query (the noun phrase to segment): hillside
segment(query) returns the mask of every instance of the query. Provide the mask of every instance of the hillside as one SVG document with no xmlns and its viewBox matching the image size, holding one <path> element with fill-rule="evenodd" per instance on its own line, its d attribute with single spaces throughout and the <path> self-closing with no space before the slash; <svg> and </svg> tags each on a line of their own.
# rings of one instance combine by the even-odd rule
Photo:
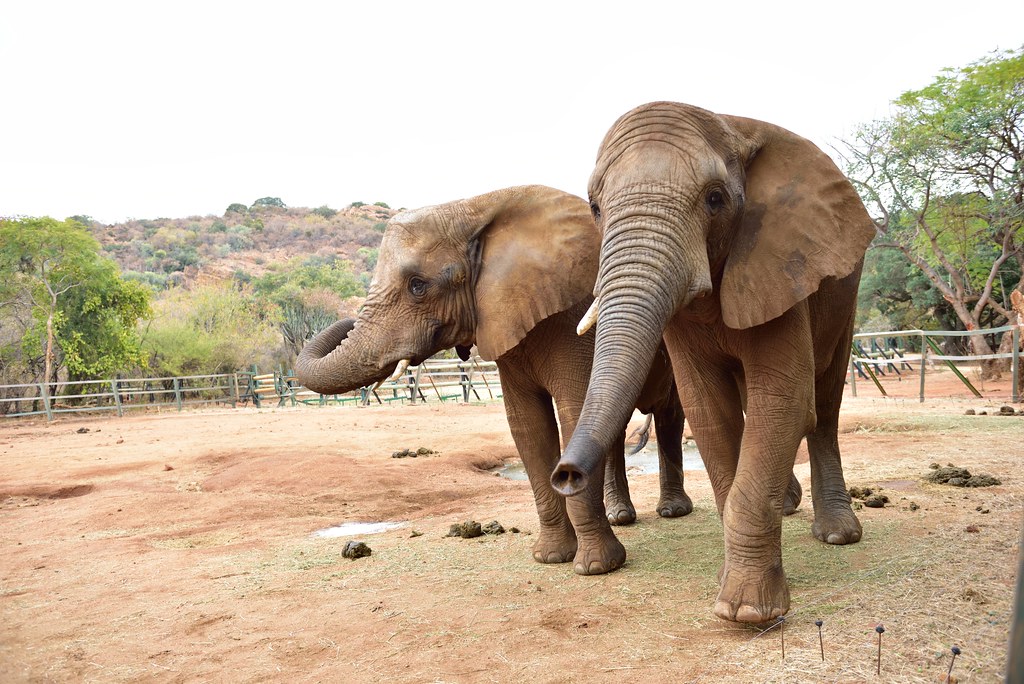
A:
<svg viewBox="0 0 1024 684">
<path fill-rule="evenodd" d="M 383 204 L 360 204 L 337 210 L 325 206 L 312 209 L 261 204 L 259 199 L 252 207 L 233 203 L 222 216 L 143 219 L 107 225 L 85 220 L 105 252 L 115 260 L 126 275 L 146 282 L 159 289 L 175 285 L 187 285 L 197 280 L 235 278 L 243 280 L 262 275 L 273 267 L 314 257 L 326 262 L 342 259 L 351 262 L 353 274 L 359 275 L 372 273 L 381 236 L 387 220 L 397 212 Z"/>
</svg>

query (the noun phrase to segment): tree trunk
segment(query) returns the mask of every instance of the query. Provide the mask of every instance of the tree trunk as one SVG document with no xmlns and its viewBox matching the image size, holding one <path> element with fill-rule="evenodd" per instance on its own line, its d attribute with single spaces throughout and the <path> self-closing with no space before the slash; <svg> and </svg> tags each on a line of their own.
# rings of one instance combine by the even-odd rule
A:
<svg viewBox="0 0 1024 684">
<path fill-rule="evenodd" d="M 43 386 L 47 396 L 52 396 L 52 392 L 50 386 L 53 361 L 53 325 L 54 313 L 56 306 L 56 298 L 55 298 L 48 313 L 47 322 L 47 335 L 44 360 Z"/>
</svg>

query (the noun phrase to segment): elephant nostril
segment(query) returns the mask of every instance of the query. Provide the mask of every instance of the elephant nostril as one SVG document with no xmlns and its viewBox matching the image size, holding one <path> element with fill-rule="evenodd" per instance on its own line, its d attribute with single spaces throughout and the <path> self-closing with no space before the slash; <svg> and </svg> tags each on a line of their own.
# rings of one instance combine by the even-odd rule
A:
<svg viewBox="0 0 1024 684">
<path fill-rule="evenodd" d="M 551 477 L 551 483 L 554 489 L 565 496 L 573 496 L 584 490 L 586 485 L 586 475 L 574 467 L 569 465 L 561 465 L 556 468 Z"/>
</svg>

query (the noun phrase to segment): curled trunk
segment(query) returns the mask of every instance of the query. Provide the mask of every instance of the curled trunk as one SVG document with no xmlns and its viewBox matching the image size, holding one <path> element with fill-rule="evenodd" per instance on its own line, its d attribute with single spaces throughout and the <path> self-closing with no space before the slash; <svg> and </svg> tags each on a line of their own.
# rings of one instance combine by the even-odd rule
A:
<svg viewBox="0 0 1024 684">
<path fill-rule="evenodd" d="M 377 356 L 373 352 L 375 345 L 364 343 L 365 334 L 353 333 L 356 321 L 350 318 L 338 321 L 315 336 L 301 351 L 295 364 L 296 377 L 303 386 L 322 394 L 339 394 L 372 384 L 388 376 L 393 369 L 379 364 Z"/>
</svg>

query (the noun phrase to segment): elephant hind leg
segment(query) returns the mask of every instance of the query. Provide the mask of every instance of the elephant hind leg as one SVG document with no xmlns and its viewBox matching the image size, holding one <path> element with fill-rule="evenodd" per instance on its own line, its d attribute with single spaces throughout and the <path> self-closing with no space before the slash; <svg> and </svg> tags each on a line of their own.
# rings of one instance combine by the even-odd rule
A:
<svg viewBox="0 0 1024 684">
<path fill-rule="evenodd" d="M 659 473 L 660 495 L 656 510 L 661 517 L 671 518 L 685 516 L 693 511 L 693 503 L 684 488 L 683 459 L 682 446 L 684 422 L 685 418 L 678 396 L 674 383 L 669 397 L 654 408 L 654 422 L 659 454 Z"/>
<path fill-rule="evenodd" d="M 794 514 L 798 509 L 802 499 L 802 487 L 795 474 L 791 474 L 790 479 L 783 506 L 783 515 L 788 516 Z"/>
<path fill-rule="evenodd" d="M 814 515 L 812 532 L 817 539 L 830 544 L 842 545 L 858 542 L 862 535 L 862 526 L 853 511 L 843 472 L 838 441 L 838 422 L 847 366 L 846 354 L 837 352 L 833 356 L 827 369 L 817 378 L 815 387 L 817 422 L 816 428 L 806 437 L 810 459 L 812 496 Z M 837 349 L 845 350 L 849 348 L 850 336 L 846 334 L 845 341 Z"/>
<path fill-rule="evenodd" d="M 624 436 L 614 442 L 606 457 L 606 462 L 604 486 L 604 496 L 606 517 L 611 525 L 629 525 L 636 521 L 636 511 L 630 497 L 626 475 Z"/>
<path fill-rule="evenodd" d="M 549 483 L 549 475 L 560 455 L 559 433 L 550 397 L 543 393 L 520 389 L 503 375 L 504 404 L 511 433 L 527 473 L 534 495 L 541 530 L 533 548 L 534 560 L 543 563 L 562 563 L 572 561 L 578 550 L 577 538 L 567 513 L 565 499 L 552 489 Z"/>
</svg>

